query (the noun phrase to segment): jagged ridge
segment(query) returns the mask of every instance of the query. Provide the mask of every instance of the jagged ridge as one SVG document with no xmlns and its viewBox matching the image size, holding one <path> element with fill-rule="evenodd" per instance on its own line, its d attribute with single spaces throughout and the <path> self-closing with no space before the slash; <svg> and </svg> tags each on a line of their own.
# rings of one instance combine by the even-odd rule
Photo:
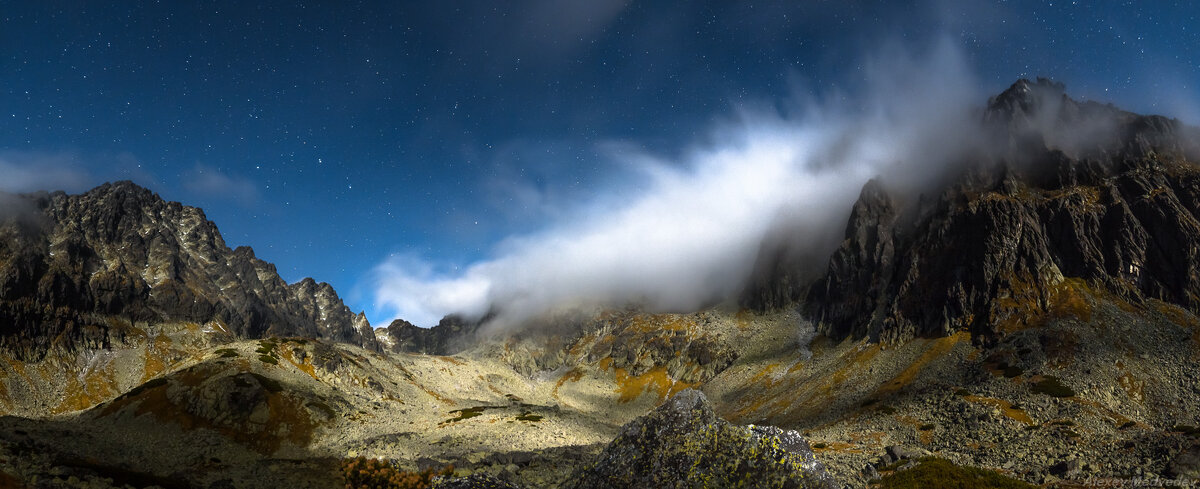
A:
<svg viewBox="0 0 1200 489">
<path fill-rule="evenodd" d="M 103 185 L 78 196 L 57 192 L 3 197 L 9 210 L 0 216 L 0 346 L 24 358 L 37 358 L 53 345 L 70 349 L 104 347 L 123 334 L 119 326 L 170 321 L 213 322 L 241 337 L 296 336 L 333 339 L 375 348 L 375 337 L 363 314 L 353 315 L 329 285 L 308 279 L 289 285 L 280 278 L 274 266 L 257 258 L 250 247 L 228 248 L 216 227 L 200 209 L 166 201 L 146 189 L 127 181 Z"/>
<path fill-rule="evenodd" d="M 1200 173 L 1197 130 L 1159 116 L 1141 116 L 1091 102 L 1077 102 L 1064 95 L 1062 85 L 1043 79 L 1033 82 L 1021 80 L 990 101 L 982 121 L 998 145 L 981 149 L 935 200 L 911 202 L 890 194 L 882 182 L 868 182 L 854 207 L 842 244 L 830 259 L 827 272 L 807 291 L 807 306 L 826 334 L 838 338 L 851 336 L 894 342 L 915 336 L 942 336 L 966 330 L 987 342 L 1065 310 L 1075 289 L 1085 288 L 1109 294 L 1116 300 L 1137 303 L 1150 298 L 1177 304 L 1193 312 L 1200 312 Z"/>
</svg>

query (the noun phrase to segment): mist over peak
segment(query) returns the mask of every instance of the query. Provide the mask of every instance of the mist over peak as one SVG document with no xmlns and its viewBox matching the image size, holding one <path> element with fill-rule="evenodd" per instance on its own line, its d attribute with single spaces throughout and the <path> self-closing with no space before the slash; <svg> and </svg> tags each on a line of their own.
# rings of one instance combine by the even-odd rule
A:
<svg viewBox="0 0 1200 489">
<path fill-rule="evenodd" d="M 634 168 L 625 181 L 596 195 L 622 195 L 622 200 L 588 206 L 533 233 L 509 237 L 494 248 L 490 258 L 463 266 L 436 266 L 412 254 L 395 255 L 374 269 L 374 299 L 399 317 L 427 327 L 449 313 L 486 321 L 491 328 L 511 328 L 552 310 L 568 307 L 616 307 L 634 303 L 653 313 L 689 311 L 736 299 L 752 280 L 762 280 L 764 270 L 755 270 L 761 254 L 775 248 L 801 283 L 823 273 L 831 253 L 842 240 L 851 208 L 868 180 L 877 179 L 893 196 L 914 197 L 943 183 L 946 172 L 982 153 L 1004 152 L 1013 146 L 1012 134 L 1034 134 L 1047 145 L 1078 151 L 1112 131 L 1121 112 L 1107 105 L 1075 101 L 1066 96 L 1063 84 L 1046 79 L 1020 80 L 995 97 L 985 98 L 981 83 L 971 74 L 960 48 L 945 40 L 917 52 L 894 45 L 863 59 L 864 80 L 857 92 L 832 94 L 824 99 L 795 96 L 782 110 L 770 105 L 736 107 L 735 117 L 715 125 L 709 135 L 674 159 L 628 150 L 617 156 Z"/>
<path fill-rule="evenodd" d="M 897 187 L 918 186 L 979 136 L 973 128 L 981 93 L 959 50 L 946 41 L 916 53 L 894 48 L 862 60 L 866 76 L 861 93 L 841 94 L 824 99 L 790 100 L 783 110 L 772 105 L 736 107 L 735 116 L 714 126 L 708 136 L 671 159 L 632 150 L 616 155 L 634 169 L 623 182 L 596 194 L 625 196 L 620 201 L 580 206 L 574 214 L 532 233 L 509 237 L 495 247 L 490 258 L 464 266 L 439 266 L 412 254 L 396 254 L 374 269 L 374 299 L 415 325 L 430 326 L 447 313 L 477 319 L 488 313 L 492 327 L 510 327 L 558 307 L 639 305 L 660 312 L 692 310 L 735 298 L 746 285 L 763 242 L 771 236 L 786 235 L 794 251 L 816 258 L 817 271 L 838 242 L 849 210 L 865 181 L 881 175 Z"/>
</svg>

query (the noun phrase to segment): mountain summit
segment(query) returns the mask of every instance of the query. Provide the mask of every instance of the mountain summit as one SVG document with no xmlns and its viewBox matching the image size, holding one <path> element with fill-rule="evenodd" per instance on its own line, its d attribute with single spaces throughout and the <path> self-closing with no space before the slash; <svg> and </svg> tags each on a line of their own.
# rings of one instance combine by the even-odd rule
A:
<svg viewBox="0 0 1200 489">
<path fill-rule="evenodd" d="M 1041 78 L 1035 82 L 1021 80 L 989 101 L 982 123 L 993 144 L 970 156 L 935 197 L 897 195 L 879 180 L 867 184 L 853 208 L 843 242 L 830 259 L 827 271 L 807 292 L 806 307 L 825 333 L 835 338 L 864 337 L 896 342 L 916 336 L 937 337 L 965 331 L 987 342 L 1036 323 L 1067 308 L 1081 290 L 1101 292 L 1134 304 L 1153 298 L 1200 313 L 1200 167 L 1200 133 L 1174 119 L 1133 114 L 1093 102 L 1078 102 L 1065 95 L 1061 84 Z"/>
<path fill-rule="evenodd" d="M 333 339 L 375 348 L 375 337 L 363 314 L 352 314 L 329 285 L 308 279 L 289 285 L 280 278 L 274 266 L 257 258 L 250 247 L 229 248 L 212 222 L 197 208 L 165 201 L 152 192 L 127 181 L 103 185 L 78 196 L 59 192 L 1 196 L 7 210 L 0 217 L 0 346 L 27 358 L 38 358 L 50 347 L 76 348 L 101 347 L 124 335 L 123 328 L 162 322 L 207 323 L 240 337 L 295 336 Z"/>
</svg>

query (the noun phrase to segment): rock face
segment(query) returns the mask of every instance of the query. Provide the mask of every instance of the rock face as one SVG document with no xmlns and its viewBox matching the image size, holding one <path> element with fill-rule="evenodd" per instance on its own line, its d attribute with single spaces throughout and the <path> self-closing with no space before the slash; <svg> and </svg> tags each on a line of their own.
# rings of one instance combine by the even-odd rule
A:
<svg viewBox="0 0 1200 489">
<path fill-rule="evenodd" d="M 438 355 L 453 355 L 473 343 L 475 334 L 480 327 L 481 321 L 472 322 L 451 314 L 440 320 L 438 325 L 431 328 L 422 328 L 402 319 L 394 320 L 388 327 L 379 329 L 383 342 L 390 351 Z"/>
<path fill-rule="evenodd" d="M 171 321 L 203 323 L 215 322 L 229 332 L 242 337 L 301 336 L 332 339 L 376 348 L 373 332 L 362 315 L 353 315 L 329 285 L 308 279 L 289 285 L 280 278 L 274 266 L 257 258 L 248 246 L 229 250 L 216 227 L 200 209 L 166 201 L 129 181 L 103 185 L 81 195 L 67 195 L 61 192 L 3 197 L 4 212 L 0 212 L 0 346 L 24 358 L 37 358 L 53 345 L 70 349 L 106 346 L 123 334 L 119 326 Z"/>
<path fill-rule="evenodd" d="M 834 488 L 835 483 L 809 448 L 806 440 L 797 433 L 772 427 L 743 427 L 731 425 L 715 415 L 703 393 L 687 388 L 654 411 L 624 426 L 620 434 L 590 465 L 576 473 L 563 487 L 575 489 L 621 487 L 725 487 Z"/>
<path fill-rule="evenodd" d="M 1056 314 L 1071 314 L 1072 297 L 1082 289 L 1110 294 L 1117 300 L 1135 303 L 1154 298 L 1200 313 L 1200 166 L 1200 132 L 1168 118 L 1130 114 L 1105 105 L 1076 102 L 1063 94 L 1061 85 L 1046 80 L 1020 81 L 990 101 L 982 122 L 998 144 L 978 151 L 937 198 L 904 203 L 878 182 L 868 183 L 854 207 L 842 244 L 830 259 L 827 273 L 812 285 L 807 295 L 809 312 L 819 321 L 823 332 L 833 337 L 866 337 L 886 341 L 970 331 L 977 339 L 992 340 Z"/>
</svg>

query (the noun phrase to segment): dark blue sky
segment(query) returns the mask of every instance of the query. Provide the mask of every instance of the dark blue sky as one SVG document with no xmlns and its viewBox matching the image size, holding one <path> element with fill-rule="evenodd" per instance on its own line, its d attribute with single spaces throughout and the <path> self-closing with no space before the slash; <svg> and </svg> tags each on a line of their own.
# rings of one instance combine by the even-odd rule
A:
<svg viewBox="0 0 1200 489">
<path fill-rule="evenodd" d="M 629 167 L 611 157 L 625 145 L 669 157 L 689 147 L 744 104 L 782 104 L 793 98 L 852 98 L 865 83 L 863 60 L 894 49 L 919 51 L 945 39 L 961 50 L 984 93 L 996 93 L 1019 77 L 1048 76 L 1064 81 L 1072 95 L 1200 123 L 1200 9 L 1187 2 L 749 2 L 649 2 L 552 0 L 436 2 L 113 2 L 0 0 L 0 188 L 23 191 L 49 187 L 79 192 L 107 180 L 132 179 L 169 199 L 204 208 L 231 246 L 250 245 L 290 282 L 308 276 L 332 283 L 354 311 L 365 309 L 376 323 L 381 317 L 363 280 L 391 253 L 407 253 L 452 268 L 488 256 L 505 237 L 530 232 L 557 218 L 554 208 L 617 190 Z"/>
</svg>

